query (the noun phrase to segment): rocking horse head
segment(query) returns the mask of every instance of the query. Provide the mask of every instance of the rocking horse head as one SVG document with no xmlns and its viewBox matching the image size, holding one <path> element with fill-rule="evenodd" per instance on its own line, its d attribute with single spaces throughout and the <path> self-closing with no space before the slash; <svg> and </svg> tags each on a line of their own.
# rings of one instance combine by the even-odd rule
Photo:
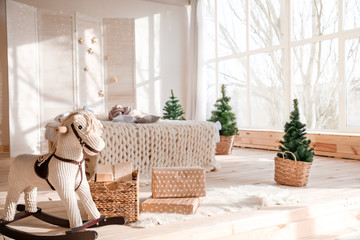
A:
<svg viewBox="0 0 360 240">
<path fill-rule="evenodd" d="M 102 131 L 102 125 L 99 120 L 97 120 L 93 114 L 87 111 L 81 110 L 76 110 L 62 120 L 61 125 L 54 130 L 59 133 L 58 142 L 57 140 L 56 146 L 57 150 L 64 151 L 73 151 L 76 149 L 82 149 L 89 155 L 95 155 L 101 151 L 104 148 L 105 144 L 101 137 Z"/>
</svg>

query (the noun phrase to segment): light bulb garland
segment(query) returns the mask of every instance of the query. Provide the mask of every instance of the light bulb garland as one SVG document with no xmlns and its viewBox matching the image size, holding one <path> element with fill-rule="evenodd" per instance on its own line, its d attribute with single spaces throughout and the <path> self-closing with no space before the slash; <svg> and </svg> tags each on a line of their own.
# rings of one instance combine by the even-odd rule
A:
<svg viewBox="0 0 360 240">
<path fill-rule="evenodd" d="M 115 84 L 119 82 L 117 75 L 119 76 L 119 70 L 113 71 L 114 64 L 123 63 L 124 57 L 121 53 L 125 51 L 126 56 L 129 48 L 130 49 L 134 46 L 133 19 L 120 19 L 109 22 L 113 30 L 115 30 L 114 34 L 117 36 L 118 41 L 116 45 L 111 44 L 111 49 L 115 50 L 116 54 L 104 56 L 104 60 L 108 62 L 106 64 L 110 68 L 107 76 L 108 82 L 110 76 L 110 82 Z M 67 35 L 71 34 L 71 29 L 74 19 L 65 12 L 59 11 L 61 12 L 53 12 L 52 21 L 52 25 L 57 29 L 49 35 L 44 33 L 38 36 L 40 40 L 44 40 L 53 39 L 56 35 L 58 43 L 62 46 L 58 46 L 60 54 L 64 55 L 60 52 L 64 52 L 68 49 L 67 45 L 61 44 L 70 42 L 72 37 Z M 79 36 L 75 40 L 75 45 L 77 43 L 80 51 L 86 51 L 84 55 L 88 55 L 89 59 L 85 59 L 88 66 L 79 67 L 81 72 L 81 67 L 85 75 L 93 67 L 92 62 L 97 60 L 89 56 L 91 55 L 97 57 L 98 50 L 101 57 L 101 49 L 96 45 L 105 41 L 102 37 L 98 38 L 96 36 L 98 32 L 96 28 L 95 30 L 90 36 L 86 34 L 88 32 L 84 31 L 85 35 Z M 84 24 L 79 21 L 80 26 L 76 22 L 76 27 L 84 28 L 85 30 L 93 26 L 88 24 Z M 42 19 L 36 23 L 36 26 L 41 32 L 45 25 L 41 24 Z M 100 98 L 105 96 L 104 90 L 99 90 L 98 94 Z M 25 21 L 30 18 L 22 14 L 21 22 Z M 25 28 L 23 24 L 16 22 L 19 26 L 19 28 Z M 108 33 L 109 38 L 113 33 Z M 84 50 L 79 46 L 84 45 Z M 96 71 L 96 65 L 94 70 L 92 71 Z M 81 31 L 77 32 L 81 34 Z"/>
</svg>

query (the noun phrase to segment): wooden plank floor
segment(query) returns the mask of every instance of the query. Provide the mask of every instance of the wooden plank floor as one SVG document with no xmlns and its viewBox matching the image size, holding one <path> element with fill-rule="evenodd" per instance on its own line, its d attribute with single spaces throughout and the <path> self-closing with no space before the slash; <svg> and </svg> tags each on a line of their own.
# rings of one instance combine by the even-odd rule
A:
<svg viewBox="0 0 360 240">
<path fill-rule="evenodd" d="M 233 154 L 229 156 L 216 156 L 222 167 L 219 171 L 207 173 L 207 187 L 223 187 L 254 184 L 267 184 L 287 189 L 302 198 L 297 204 L 268 207 L 254 211 L 231 213 L 224 215 L 196 219 L 148 228 L 132 228 L 128 226 L 107 226 L 96 229 L 99 234 L 99 239 L 191 239 L 336 239 L 336 236 L 357 232 L 360 228 L 360 161 L 320 157 L 315 158 L 310 174 L 309 183 L 307 187 L 298 188 L 278 185 L 273 181 L 274 161 L 275 152 L 269 151 L 246 149 L 234 149 Z M 38 191 L 38 205 L 47 212 L 62 217 L 66 217 L 63 206 L 55 192 L 47 191 Z M 40 221 L 28 218 L 13 224 L 19 229 L 35 233 L 59 234 L 66 230 L 51 226 Z M 0 154 L 0 210 L 4 206 L 7 188 L 7 174 L 11 160 L 7 154 Z M 150 186 L 145 186 L 140 188 L 142 200 L 150 196 Z M 82 208 L 81 213 L 86 217 Z"/>
</svg>

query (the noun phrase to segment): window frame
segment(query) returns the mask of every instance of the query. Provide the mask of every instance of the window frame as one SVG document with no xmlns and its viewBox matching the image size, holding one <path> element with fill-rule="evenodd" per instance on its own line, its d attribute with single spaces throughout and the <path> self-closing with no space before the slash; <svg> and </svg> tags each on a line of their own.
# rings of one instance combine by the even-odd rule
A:
<svg viewBox="0 0 360 240">
<path fill-rule="evenodd" d="M 293 81 L 291 78 L 292 65 L 291 60 L 291 52 L 293 47 L 302 46 L 307 44 L 336 39 L 338 40 L 338 112 L 338 129 L 307 129 L 312 132 L 349 133 L 360 133 L 360 127 L 347 126 L 347 85 L 345 77 L 345 41 L 352 38 L 360 38 L 360 28 L 345 30 L 343 22 L 344 16 L 343 17 L 345 0 L 338 0 L 338 25 L 337 32 L 294 41 L 291 40 L 291 1 L 287 0 L 280 0 L 281 13 L 285 13 L 281 18 L 281 26 L 283 30 L 283 35 L 284 39 L 277 45 L 251 50 L 249 45 L 250 37 L 250 21 L 249 17 L 250 7 L 250 0 L 246 0 L 246 51 L 223 56 L 219 56 L 218 47 L 220 35 L 219 37 L 218 0 L 214 0 L 215 40 L 215 57 L 204 62 L 204 65 L 209 64 L 215 64 L 215 75 L 216 89 L 220 90 L 219 75 L 219 62 L 226 60 L 240 58 L 246 58 L 246 67 L 247 101 L 247 114 L 246 126 L 242 128 L 251 129 L 264 129 L 264 126 L 255 126 L 251 124 L 251 94 L 250 71 L 250 56 L 261 53 L 267 53 L 272 51 L 283 50 L 284 88 L 284 111 L 285 121 L 288 121 L 289 115 L 292 107 L 293 85 Z M 266 127 L 266 129 L 273 130 L 281 130 L 277 127 Z M 221 94 L 218 90 L 216 98 Z"/>
</svg>

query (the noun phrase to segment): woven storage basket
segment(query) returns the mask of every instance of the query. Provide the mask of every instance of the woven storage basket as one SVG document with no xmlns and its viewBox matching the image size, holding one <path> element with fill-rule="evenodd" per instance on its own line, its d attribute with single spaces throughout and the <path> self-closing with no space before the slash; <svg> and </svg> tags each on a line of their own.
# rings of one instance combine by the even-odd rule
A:
<svg viewBox="0 0 360 240">
<path fill-rule="evenodd" d="M 216 155 L 230 155 L 232 152 L 233 145 L 234 139 L 234 135 L 232 136 L 220 136 L 220 142 L 216 143 Z"/>
<path fill-rule="evenodd" d="M 132 180 L 127 181 L 121 180 L 106 182 L 89 182 L 92 197 L 101 215 L 105 215 L 106 217 L 121 216 L 126 217 L 126 222 L 135 222 L 138 220 L 139 212 L 139 175 L 138 171 L 133 171 L 132 176 Z"/>
<path fill-rule="evenodd" d="M 285 159 L 286 158 L 275 157 L 275 174 L 274 179 L 277 183 L 290 186 L 296 186 L 298 187 L 307 185 L 308 181 L 309 174 L 312 163 L 310 162 L 296 161 L 296 157 L 293 155 L 295 159 L 295 160 Z"/>
</svg>

